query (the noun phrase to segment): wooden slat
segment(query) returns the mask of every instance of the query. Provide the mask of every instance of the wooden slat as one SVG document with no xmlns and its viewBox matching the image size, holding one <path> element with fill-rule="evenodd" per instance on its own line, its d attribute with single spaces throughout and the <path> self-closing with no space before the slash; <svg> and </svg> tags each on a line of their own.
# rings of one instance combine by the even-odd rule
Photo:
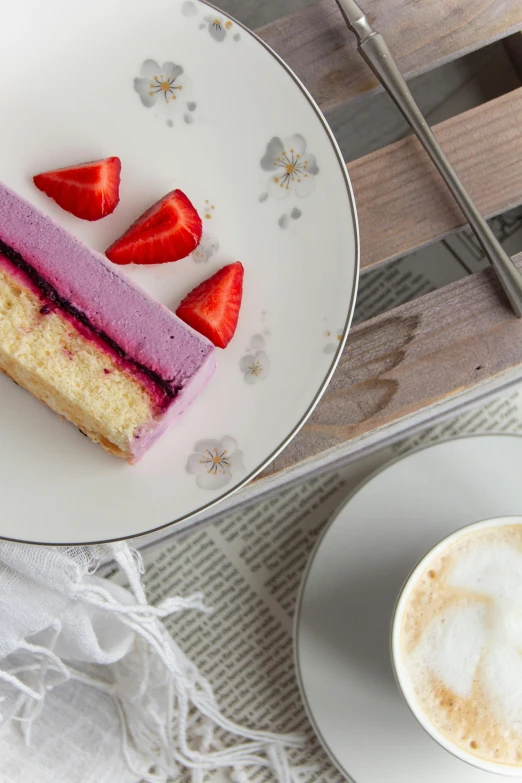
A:
<svg viewBox="0 0 522 783">
<path fill-rule="evenodd" d="M 362 268 L 366 269 L 414 250 L 465 225 L 463 216 L 440 177 L 416 139 L 407 138 L 348 165 L 355 194 L 361 233 Z M 522 203 L 522 87 L 514 91 L 436 126 L 434 130 L 443 148 L 485 216 L 493 216 Z"/>
<path fill-rule="evenodd" d="M 420 410 L 425 424 L 434 412 L 449 411 L 465 399 L 475 397 L 485 382 L 490 381 L 490 389 L 522 376 L 522 321 L 516 318 L 508 305 L 492 270 L 487 269 L 404 305 L 354 328 L 351 332 L 347 347 L 332 381 L 313 415 L 295 439 L 275 461 L 265 475 L 290 470 L 298 465 L 301 473 L 318 461 L 331 461 L 355 453 L 368 436 L 381 443 L 387 435 L 399 432 L 410 424 Z M 522 254 L 516 257 L 517 266 L 522 270 Z"/>
<path fill-rule="evenodd" d="M 362 4 L 375 28 L 383 33 L 404 75 L 409 78 L 426 71 L 522 29 L 522 2 L 518 0 L 475 0 L 467 2 L 456 0 L 365 0 Z M 379 88 L 377 81 L 356 52 L 354 36 L 347 29 L 334 0 L 320 0 L 316 4 L 259 29 L 258 34 L 281 55 L 303 81 L 323 110 L 330 109 L 363 94 Z"/>
</svg>

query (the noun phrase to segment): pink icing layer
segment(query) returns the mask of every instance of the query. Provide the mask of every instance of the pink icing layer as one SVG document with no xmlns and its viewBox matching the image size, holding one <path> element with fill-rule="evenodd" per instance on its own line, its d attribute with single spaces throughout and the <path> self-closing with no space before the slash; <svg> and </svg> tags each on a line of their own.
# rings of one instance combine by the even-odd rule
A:
<svg viewBox="0 0 522 783">
<path fill-rule="evenodd" d="M 126 277 L 102 255 L 90 249 L 0 182 L 0 240 L 17 252 L 72 305 L 85 314 L 95 329 L 106 334 L 133 360 L 141 364 L 171 384 L 173 389 L 183 389 L 201 368 L 208 381 L 215 367 L 214 348 L 210 342 L 186 325 L 165 307 L 153 299 Z"/>
</svg>

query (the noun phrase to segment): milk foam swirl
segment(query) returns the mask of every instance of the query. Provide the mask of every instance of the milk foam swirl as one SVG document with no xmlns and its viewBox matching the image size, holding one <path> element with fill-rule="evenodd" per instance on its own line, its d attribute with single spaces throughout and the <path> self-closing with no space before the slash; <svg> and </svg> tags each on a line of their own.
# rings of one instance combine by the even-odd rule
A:
<svg viewBox="0 0 522 783">
<path fill-rule="evenodd" d="M 506 525 L 467 533 L 456 539 L 428 565 L 411 592 L 403 616 L 401 641 L 403 662 L 420 707 L 432 724 L 454 744 L 480 758 L 497 763 L 522 766 L 522 525 Z"/>
</svg>

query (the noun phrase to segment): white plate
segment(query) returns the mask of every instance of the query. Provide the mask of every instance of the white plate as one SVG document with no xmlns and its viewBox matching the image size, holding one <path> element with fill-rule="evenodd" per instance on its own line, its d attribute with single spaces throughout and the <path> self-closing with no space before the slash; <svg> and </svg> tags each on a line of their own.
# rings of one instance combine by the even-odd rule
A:
<svg viewBox="0 0 522 783">
<path fill-rule="evenodd" d="M 469 523 L 492 517 L 522 514 L 522 488 L 519 469 L 522 464 L 522 437 L 505 435 L 484 435 L 442 442 L 406 456 L 375 474 L 355 492 L 334 516 L 317 543 L 304 576 L 296 614 L 295 637 L 297 674 L 308 714 L 321 741 L 334 763 L 353 783 L 408 783 L 419 780 L 423 783 L 483 783 L 503 779 L 470 766 L 449 754 L 424 732 L 401 697 L 392 672 L 389 649 L 392 613 L 399 591 L 415 565 L 438 541 Z"/>
<path fill-rule="evenodd" d="M 303 424 L 324 390 L 341 353 L 353 310 L 358 272 L 358 235 L 352 191 L 340 153 L 322 116 L 303 86 L 275 54 L 244 28 L 198 0 L 92 0 L 87 2 L 18 0 L 3 7 L 0 55 L 2 122 L 0 126 L 0 178 L 92 247 L 102 251 L 147 207 L 175 186 L 185 191 L 204 217 L 203 254 L 170 265 L 124 269 L 130 276 L 174 310 L 184 294 L 223 265 L 240 258 L 246 269 L 244 301 L 237 333 L 227 350 L 218 352 L 218 373 L 185 418 L 133 469 L 107 455 L 5 378 L 0 379 L 1 494 L 0 536 L 39 543 L 92 542 L 140 535 L 175 521 L 188 527 L 189 517 L 235 491 L 271 461 Z M 122 159 L 121 202 L 114 215 L 92 225 L 68 215 L 32 185 L 31 176 L 39 171 L 116 154 Z M 225 437 L 233 467 L 217 474 L 189 474 L 186 462 L 202 443 L 217 450 Z M 284 187 L 283 151 L 298 163 L 294 180 Z M 158 85 L 175 77 L 176 91 L 165 93 Z M 254 377 L 247 370 L 254 360 L 263 371 Z"/>
</svg>

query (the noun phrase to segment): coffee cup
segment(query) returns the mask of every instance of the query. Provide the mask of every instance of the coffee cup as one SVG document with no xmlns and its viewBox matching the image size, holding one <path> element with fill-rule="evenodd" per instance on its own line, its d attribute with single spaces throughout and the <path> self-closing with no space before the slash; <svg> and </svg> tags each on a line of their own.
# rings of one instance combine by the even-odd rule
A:
<svg viewBox="0 0 522 783">
<path fill-rule="evenodd" d="M 391 644 L 393 665 L 400 690 L 417 721 L 436 742 L 459 759 L 483 770 L 501 775 L 522 777 L 522 516 L 484 520 L 457 531 L 435 546 L 418 564 L 406 582 L 398 599 L 393 619 Z"/>
</svg>

